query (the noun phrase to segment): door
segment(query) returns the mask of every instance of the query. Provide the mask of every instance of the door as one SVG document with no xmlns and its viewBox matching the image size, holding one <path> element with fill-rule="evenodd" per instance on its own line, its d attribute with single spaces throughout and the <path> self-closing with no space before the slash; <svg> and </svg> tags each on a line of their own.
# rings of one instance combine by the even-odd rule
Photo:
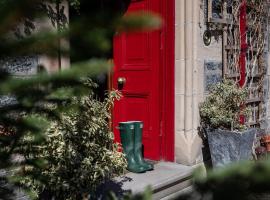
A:
<svg viewBox="0 0 270 200">
<path fill-rule="evenodd" d="M 155 160 L 159 160 L 161 156 L 160 145 L 161 147 L 160 120 L 160 90 L 160 70 L 161 66 L 160 57 L 161 42 L 160 37 L 160 31 L 155 31 L 149 33 L 145 32 L 141 33 L 135 33 L 123 34 L 115 37 L 114 46 L 114 63 L 115 65 L 113 75 L 113 88 L 120 90 L 123 96 L 120 101 L 115 102 L 115 105 L 113 113 L 113 127 L 116 141 L 120 142 L 120 134 L 117 128 L 119 122 L 124 121 L 138 120 L 143 121 L 144 125 L 143 132 L 144 157 Z M 148 11 L 150 10 L 159 13 L 160 11 L 160 0 L 132 0 L 128 12 L 139 11 Z"/>
</svg>

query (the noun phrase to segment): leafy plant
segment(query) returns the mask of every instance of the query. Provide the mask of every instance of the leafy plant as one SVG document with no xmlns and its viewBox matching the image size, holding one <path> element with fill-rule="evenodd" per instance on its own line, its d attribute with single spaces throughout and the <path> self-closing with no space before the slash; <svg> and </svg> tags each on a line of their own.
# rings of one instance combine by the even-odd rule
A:
<svg viewBox="0 0 270 200">
<path fill-rule="evenodd" d="M 269 161 L 257 162 L 249 162 L 247 161 L 227 166 L 223 168 L 217 168 L 214 170 L 208 172 L 206 178 L 198 169 L 195 173 L 194 190 L 188 197 L 179 198 L 179 200 L 229 200 L 260 200 L 269 199 L 270 195 L 269 191 L 270 189 L 270 165 Z"/>
<path fill-rule="evenodd" d="M 222 82 L 217 84 L 210 89 L 210 92 L 203 103 L 199 106 L 199 110 L 201 119 L 202 126 L 212 128 L 222 128 L 231 130 L 236 129 L 241 130 L 246 128 L 246 126 L 240 123 L 240 118 L 249 114 L 249 110 L 245 106 L 245 102 L 247 98 L 247 89 L 240 88 L 236 83 L 230 80 L 225 80 Z"/>
<path fill-rule="evenodd" d="M 105 180 L 114 176 L 122 174 L 126 166 L 126 161 L 123 155 L 119 150 L 119 146 L 115 143 L 113 134 L 109 128 L 108 121 L 110 118 L 110 110 L 114 100 L 121 98 L 116 90 L 110 93 L 103 103 L 96 99 L 92 89 L 98 86 L 89 79 L 87 83 L 90 92 L 89 95 L 78 98 L 74 98 L 70 106 L 75 108 L 63 114 L 60 121 L 55 121 L 48 130 L 46 134 L 47 138 L 45 142 L 41 145 L 31 145 L 28 149 L 33 149 L 29 153 L 25 152 L 26 158 L 31 159 L 43 158 L 48 161 L 47 166 L 41 169 L 33 168 L 26 169 L 40 175 L 49 182 L 45 185 L 41 184 L 28 177 L 23 182 L 37 191 L 37 198 L 42 192 L 57 199 L 78 199 L 82 198 L 82 194 L 93 192 L 97 186 Z"/>
</svg>

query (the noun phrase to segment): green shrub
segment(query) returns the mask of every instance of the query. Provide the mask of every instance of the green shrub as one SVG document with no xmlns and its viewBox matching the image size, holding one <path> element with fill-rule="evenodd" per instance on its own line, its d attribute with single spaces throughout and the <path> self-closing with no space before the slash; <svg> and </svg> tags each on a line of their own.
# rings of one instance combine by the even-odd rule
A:
<svg viewBox="0 0 270 200">
<path fill-rule="evenodd" d="M 243 89 L 239 87 L 236 83 L 230 80 L 225 80 L 212 87 L 209 94 L 206 98 L 204 102 L 200 105 L 199 109 L 201 120 L 202 126 L 212 128 L 222 128 L 231 130 L 236 129 L 241 130 L 247 128 L 240 123 L 240 116 L 246 116 L 249 114 L 249 110 L 245 106 L 245 102 L 247 98 L 247 89 Z"/>
<path fill-rule="evenodd" d="M 47 133 L 47 139 L 45 143 L 39 146 L 31 147 L 39 150 L 37 155 L 32 155 L 33 152 L 27 156 L 33 156 L 39 158 L 45 158 L 48 162 L 47 167 L 37 172 L 47 180 L 46 186 L 34 181 L 29 178 L 23 181 L 39 193 L 46 193 L 55 197 L 55 199 L 81 199 L 82 194 L 93 192 L 98 185 L 108 178 L 112 178 L 113 176 L 122 174 L 126 166 L 126 162 L 122 153 L 118 151 L 120 147 L 114 141 L 114 137 L 109 128 L 108 121 L 110 118 L 110 110 L 114 100 L 120 97 L 118 93 L 114 91 L 108 94 L 104 102 L 97 100 L 92 90 L 96 85 L 88 79 L 87 84 L 90 88 L 89 96 L 85 96 L 79 99 L 73 99 L 71 105 L 74 108 L 62 115 L 60 122 L 53 122 Z"/>
</svg>

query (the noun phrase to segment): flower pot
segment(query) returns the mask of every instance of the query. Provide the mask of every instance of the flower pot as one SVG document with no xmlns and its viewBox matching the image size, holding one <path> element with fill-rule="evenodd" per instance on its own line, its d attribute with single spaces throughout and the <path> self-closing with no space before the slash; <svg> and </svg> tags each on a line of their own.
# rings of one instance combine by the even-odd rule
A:
<svg viewBox="0 0 270 200">
<path fill-rule="evenodd" d="M 256 148 L 255 151 L 256 155 L 258 160 L 263 160 L 267 158 L 266 154 L 267 152 L 266 148 L 262 146 L 260 146 Z"/>
<path fill-rule="evenodd" d="M 267 152 L 270 152 L 270 135 L 266 135 L 262 137 L 261 140 L 261 145 L 265 147 Z"/>
<path fill-rule="evenodd" d="M 243 160 L 249 160 L 253 159 L 252 152 L 253 143 L 255 139 L 256 129 L 249 129 L 245 131 L 241 132 L 237 132 L 219 129 L 208 129 L 207 131 L 206 129 L 211 158 L 213 167 L 224 166 L 224 165 Z"/>
</svg>

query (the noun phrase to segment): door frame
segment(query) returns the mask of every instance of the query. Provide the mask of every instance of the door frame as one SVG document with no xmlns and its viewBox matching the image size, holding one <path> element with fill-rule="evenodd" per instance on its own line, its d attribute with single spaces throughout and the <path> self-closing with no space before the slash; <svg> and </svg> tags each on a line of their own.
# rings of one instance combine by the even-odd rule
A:
<svg viewBox="0 0 270 200">
<path fill-rule="evenodd" d="M 162 89 L 160 94 L 161 104 L 161 120 L 160 125 L 161 145 L 161 157 L 163 160 L 175 162 L 174 156 L 175 152 L 175 0 L 163 0 L 161 3 L 161 9 L 162 16 L 164 20 L 164 25 L 161 31 L 161 71 L 162 71 L 160 79 L 161 81 L 161 87 Z"/>
</svg>

